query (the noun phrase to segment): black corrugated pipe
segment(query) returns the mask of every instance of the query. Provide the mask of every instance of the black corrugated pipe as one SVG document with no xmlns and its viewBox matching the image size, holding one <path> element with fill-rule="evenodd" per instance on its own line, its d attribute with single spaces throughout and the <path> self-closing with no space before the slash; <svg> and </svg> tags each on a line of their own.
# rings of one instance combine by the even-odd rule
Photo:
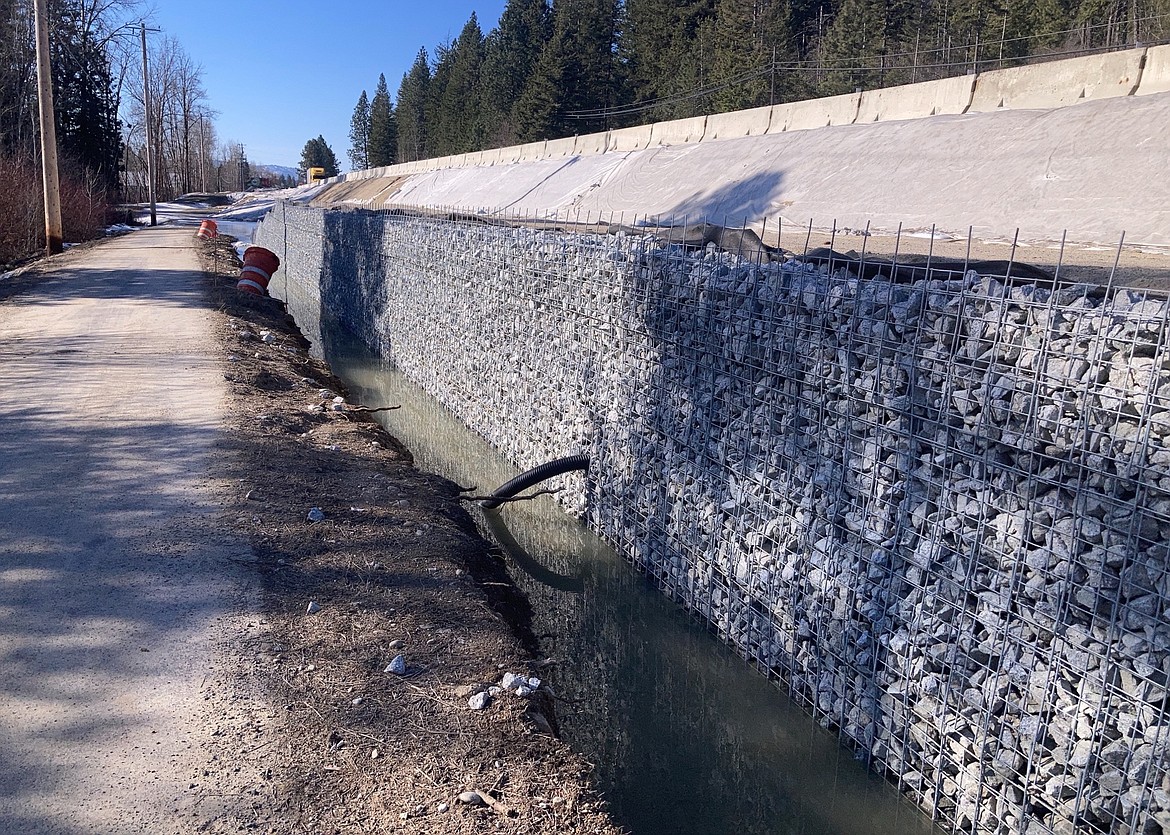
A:
<svg viewBox="0 0 1170 835">
<path fill-rule="evenodd" d="M 533 485 L 548 479 L 568 472 L 587 469 L 589 460 L 587 455 L 574 455 L 553 460 L 523 473 L 504 484 L 492 493 L 491 497 L 483 502 L 482 506 L 487 509 L 493 509 L 499 507 L 503 500 L 509 498 Z"/>
</svg>

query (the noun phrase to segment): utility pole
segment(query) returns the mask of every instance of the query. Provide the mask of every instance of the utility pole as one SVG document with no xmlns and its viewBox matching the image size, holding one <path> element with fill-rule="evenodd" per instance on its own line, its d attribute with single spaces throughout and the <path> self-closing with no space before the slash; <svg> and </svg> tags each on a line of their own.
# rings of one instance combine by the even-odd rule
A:
<svg viewBox="0 0 1170 835">
<path fill-rule="evenodd" d="M 151 128 L 151 104 L 146 36 L 146 29 L 144 21 L 140 29 L 143 73 L 145 124 L 148 197 L 150 204 L 150 223 L 152 227 L 157 225 L 157 218 L 155 194 L 153 147 Z"/>
<path fill-rule="evenodd" d="M 63 238 L 57 158 L 57 151 L 50 57 L 47 11 L 47 0 L 35 0 L 34 9 L 36 41 L 39 116 L 40 122 L 46 240 L 46 250 L 49 255 L 63 252 Z"/>
<path fill-rule="evenodd" d="M 206 170 L 206 143 L 204 129 L 204 115 L 201 111 L 198 115 L 199 121 L 199 169 L 201 181 L 201 189 L 205 194 L 208 188 Z"/>
</svg>

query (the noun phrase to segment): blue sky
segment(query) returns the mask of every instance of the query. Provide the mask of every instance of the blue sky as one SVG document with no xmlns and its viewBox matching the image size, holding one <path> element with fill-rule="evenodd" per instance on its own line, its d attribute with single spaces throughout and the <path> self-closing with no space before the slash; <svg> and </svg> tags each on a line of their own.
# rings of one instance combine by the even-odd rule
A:
<svg viewBox="0 0 1170 835">
<path fill-rule="evenodd" d="M 296 167 L 305 141 L 323 134 L 344 171 L 348 169 L 349 121 L 362 89 L 372 96 L 380 73 L 385 73 L 392 97 L 421 46 L 433 55 L 435 45 L 455 39 L 474 10 L 486 35 L 497 23 L 506 0 L 337 0 L 333 3 L 292 0 L 156 0 L 153 22 L 178 40 L 195 63 L 200 65 L 210 107 L 220 113 L 216 120 L 219 138 L 243 143 L 250 162 Z"/>
</svg>

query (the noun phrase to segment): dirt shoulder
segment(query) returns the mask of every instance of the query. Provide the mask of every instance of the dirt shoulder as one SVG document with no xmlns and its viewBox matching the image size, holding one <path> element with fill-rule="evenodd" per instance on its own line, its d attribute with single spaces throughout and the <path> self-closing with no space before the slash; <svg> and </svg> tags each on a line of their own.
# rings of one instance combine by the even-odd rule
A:
<svg viewBox="0 0 1170 835">
<path fill-rule="evenodd" d="M 248 687 L 263 689 L 272 705 L 269 732 L 256 743 L 241 726 L 231 744 L 242 749 L 264 748 L 265 771 L 254 802 L 227 809 L 214 830 L 437 833 L 506 832 L 618 833 L 589 784 L 590 766 L 556 738 L 555 696 L 544 686 L 528 696 L 498 693 L 485 710 L 471 709 L 469 698 L 500 682 L 505 673 L 541 677 L 540 649 L 526 628 L 527 606 L 460 505 L 458 486 L 413 468 L 410 453 L 354 404 L 337 402 L 347 392 L 325 365 L 309 357 L 307 344 L 279 302 L 238 293 L 230 248 L 223 242 L 201 245 L 230 397 L 230 432 L 218 458 L 235 493 L 222 524 L 251 543 L 264 615 L 235 647 Z M 463 803 L 458 797 L 469 790 L 483 795 L 485 802 Z M 392 671 L 399 655 L 406 673 Z"/>
</svg>

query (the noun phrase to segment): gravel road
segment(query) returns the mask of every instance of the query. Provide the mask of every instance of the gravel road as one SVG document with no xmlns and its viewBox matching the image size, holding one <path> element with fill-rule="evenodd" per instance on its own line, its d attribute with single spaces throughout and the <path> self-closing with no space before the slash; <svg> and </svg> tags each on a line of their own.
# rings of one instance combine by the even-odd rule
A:
<svg viewBox="0 0 1170 835">
<path fill-rule="evenodd" d="M 201 303 L 199 264 L 190 243 L 191 229 L 159 227 L 42 262 L 31 288 L 0 303 L 0 688 L 0 833 L 186 833 L 223 816 L 223 797 L 211 801 L 199 788 L 217 759 L 205 746 L 229 717 L 259 706 L 224 682 L 221 658 L 233 632 L 245 624 L 252 594 L 236 561 L 248 559 L 248 545 L 216 533 L 215 508 L 222 488 L 210 475 L 212 445 L 222 421 L 226 392 L 210 329 L 211 312 Z"/>
</svg>

